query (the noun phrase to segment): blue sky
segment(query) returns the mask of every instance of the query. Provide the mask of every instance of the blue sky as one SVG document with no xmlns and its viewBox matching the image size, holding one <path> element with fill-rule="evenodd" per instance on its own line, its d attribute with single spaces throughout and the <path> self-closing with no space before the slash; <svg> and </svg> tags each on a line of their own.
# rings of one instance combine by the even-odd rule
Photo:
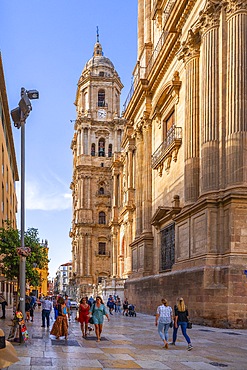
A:
<svg viewBox="0 0 247 370">
<path fill-rule="evenodd" d="M 70 183 L 72 178 L 72 153 L 70 146 L 74 131 L 71 121 L 77 117 L 74 104 L 78 79 L 87 60 L 91 58 L 96 40 L 96 27 L 99 27 L 100 40 L 105 56 L 111 59 L 125 87 L 122 91 L 122 105 L 130 89 L 132 72 L 136 63 L 137 45 L 137 0 L 127 0 L 123 1 L 111 0 L 99 0 L 1 0 L 0 8 L 0 43 L 10 111 L 19 105 L 21 87 L 39 90 L 40 99 L 31 101 L 33 109 L 26 122 L 26 228 L 33 227 L 38 228 L 40 239 L 48 239 L 50 262 L 49 266 L 50 276 L 54 277 L 58 266 L 71 260 L 71 239 L 69 238 L 72 216 Z M 13 127 L 17 161 L 20 174 L 20 130 Z M 17 219 L 20 226 L 20 212 L 18 212 Z"/>
</svg>

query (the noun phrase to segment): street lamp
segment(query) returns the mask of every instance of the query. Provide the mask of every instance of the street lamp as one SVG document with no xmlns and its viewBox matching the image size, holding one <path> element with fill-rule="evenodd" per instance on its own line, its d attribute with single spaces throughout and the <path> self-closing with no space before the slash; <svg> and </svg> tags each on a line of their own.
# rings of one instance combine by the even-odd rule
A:
<svg viewBox="0 0 247 370">
<path fill-rule="evenodd" d="M 26 90 L 25 88 L 21 88 L 21 98 L 17 108 L 11 110 L 11 116 L 14 122 L 14 126 L 21 129 L 21 247 L 17 249 L 17 253 L 18 253 L 20 257 L 19 276 L 20 298 L 20 310 L 25 318 L 25 305 L 26 283 L 26 258 L 30 253 L 30 248 L 26 247 L 24 242 L 25 222 L 25 126 L 26 120 L 32 108 L 31 104 L 30 99 L 39 99 L 39 92 L 36 90 Z"/>
</svg>

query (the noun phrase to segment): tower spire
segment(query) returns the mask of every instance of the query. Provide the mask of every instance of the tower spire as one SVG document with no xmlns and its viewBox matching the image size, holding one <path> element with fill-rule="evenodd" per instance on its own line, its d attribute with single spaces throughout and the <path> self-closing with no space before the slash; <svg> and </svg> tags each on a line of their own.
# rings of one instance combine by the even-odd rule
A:
<svg viewBox="0 0 247 370">
<path fill-rule="evenodd" d="M 101 56 L 103 55 L 102 48 L 102 47 L 99 41 L 99 28 L 97 25 L 97 35 L 96 42 L 94 48 L 94 56 Z"/>
<path fill-rule="evenodd" d="M 99 27 L 97 25 L 97 43 L 99 43 Z"/>
</svg>

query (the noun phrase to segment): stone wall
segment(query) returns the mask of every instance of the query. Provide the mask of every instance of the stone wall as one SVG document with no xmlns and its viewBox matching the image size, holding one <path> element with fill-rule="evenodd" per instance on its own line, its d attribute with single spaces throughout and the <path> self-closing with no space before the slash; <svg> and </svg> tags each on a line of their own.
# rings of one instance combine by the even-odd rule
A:
<svg viewBox="0 0 247 370">
<path fill-rule="evenodd" d="M 247 328 L 247 312 L 246 308 L 247 286 L 247 277 L 244 273 L 244 266 L 226 267 L 223 266 L 218 269 L 218 273 L 222 275 L 220 280 L 227 284 L 207 284 L 211 274 L 215 273 L 215 269 L 210 267 L 194 269 L 172 273 L 172 272 L 158 276 L 152 276 L 140 279 L 126 281 L 125 286 L 125 295 L 128 299 L 129 303 L 133 303 L 136 307 L 137 312 L 153 315 L 155 315 L 157 306 L 161 303 L 161 298 L 166 298 L 173 308 L 177 297 L 183 297 L 188 308 L 190 317 L 193 323 L 208 326 L 212 326 L 226 328 Z"/>
</svg>

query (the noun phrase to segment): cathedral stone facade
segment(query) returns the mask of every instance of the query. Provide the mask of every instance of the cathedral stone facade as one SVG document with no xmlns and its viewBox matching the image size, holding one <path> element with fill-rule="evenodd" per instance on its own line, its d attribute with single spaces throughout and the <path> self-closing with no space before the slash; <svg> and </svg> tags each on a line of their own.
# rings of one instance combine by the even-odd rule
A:
<svg viewBox="0 0 247 370">
<path fill-rule="evenodd" d="M 247 327 L 247 209 L 247 68 L 247 1 L 239 0 L 179 0 L 138 0 L 138 59 L 134 72 L 134 82 L 131 94 L 127 102 L 124 116 L 128 123 L 124 132 L 122 160 L 124 179 L 122 187 L 127 186 L 125 199 L 119 209 L 120 242 L 126 249 L 126 265 L 129 276 L 125 284 L 125 296 L 137 305 L 139 311 L 154 314 L 154 308 L 164 296 L 172 306 L 178 296 L 183 296 L 194 322 L 225 327 Z"/>
<path fill-rule="evenodd" d="M 112 276 L 112 251 L 110 218 L 112 203 L 113 184 L 111 170 L 113 159 L 121 150 L 121 143 L 124 124 L 124 119 L 120 118 L 120 94 L 123 86 L 112 62 L 103 55 L 102 48 L 97 35 L 93 57 L 87 62 L 79 79 L 75 103 L 77 111 L 77 118 L 75 124 L 75 131 L 71 146 L 73 153 L 73 179 L 71 185 L 73 196 L 73 213 L 72 228 L 70 234 L 72 238 L 72 252 L 73 278 L 70 282 L 77 287 L 78 298 L 84 295 L 98 294 L 103 281 Z"/>
<path fill-rule="evenodd" d="M 134 304 L 139 312 L 154 314 L 155 308 L 164 296 L 173 307 L 177 297 L 183 296 L 194 323 L 224 327 L 247 328 L 247 107 L 247 0 L 138 0 L 138 50 L 137 61 L 133 74 L 133 84 L 124 108 L 124 120 L 119 118 L 119 96 L 122 85 L 110 61 L 103 58 L 100 44 L 96 43 L 94 57 L 87 63 L 79 81 L 76 102 L 78 116 L 75 126 L 75 134 L 72 145 L 74 156 L 74 175 L 72 184 L 74 205 L 74 215 L 72 232 L 75 276 L 77 282 L 93 284 L 102 277 L 106 277 L 105 281 L 125 279 L 125 297 Z M 107 98 L 108 107 L 104 106 L 104 118 L 98 110 L 102 90 Z M 107 151 L 111 143 L 114 156 L 108 156 Z M 104 254 L 99 253 L 101 243 L 105 245 Z M 103 145 L 106 154 L 101 158 L 100 151 Z M 104 213 L 105 223 L 98 222 Z"/>
</svg>

